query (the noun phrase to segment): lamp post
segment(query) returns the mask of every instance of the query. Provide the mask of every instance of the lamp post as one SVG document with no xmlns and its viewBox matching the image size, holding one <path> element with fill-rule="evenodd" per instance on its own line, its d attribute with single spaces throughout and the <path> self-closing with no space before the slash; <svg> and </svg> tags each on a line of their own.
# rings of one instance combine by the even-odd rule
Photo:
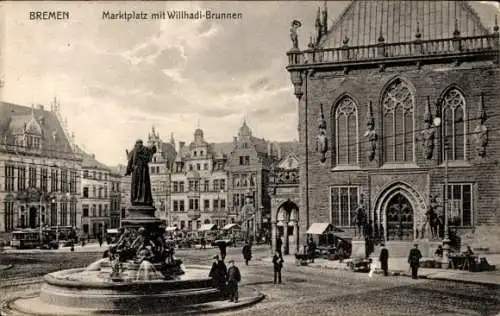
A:
<svg viewBox="0 0 500 316">
<path fill-rule="evenodd" d="M 443 199 L 444 227 L 444 237 L 442 241 L 443 247 L 443 253 L 441 265 L 447 268 L 449 263 L 450 241 L 449 237 L 448 208 L 448 145 L 446 131 L 445 129 L 442 129 L 441 135 L 442 139 L 444 167 L 444 195 Z M 440 127 L 442 122 L 441 118 L 438 116 L 433 119 L 433 127 Z M 437 106 L 440 111 L 442 100 L 438 98 L 437 102 Z"/>
<path fill-rule="evenodd" d="M 42 210 L 42 204 L 44 195 L 43 190 L 40 189 L 39 192 L 40 196 L 39 209 L 40 216 L 39 217 L 39 225 L 40 243 L 40 248 L 42 248 L 43 244 L 43 229 Z"/>
<path fill-rule="evenodd" d="M 220 225 L 221 220 L 222 222 L 221 209 L 221 201 L 220 197 L 223 193 L 224 195 L 224 191 L 222 188 L 218 193 L 218 207 L 217 211 L 218 213 L 217 217 Z"/>
</svg>

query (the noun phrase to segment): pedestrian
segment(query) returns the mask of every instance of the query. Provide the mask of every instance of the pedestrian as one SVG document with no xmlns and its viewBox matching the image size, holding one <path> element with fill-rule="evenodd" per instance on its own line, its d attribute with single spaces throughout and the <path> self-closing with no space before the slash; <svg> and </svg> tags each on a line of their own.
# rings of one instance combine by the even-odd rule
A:
<svg viewBox="0 0 500 316">
<path fill-rule="evenodd" d="M 221 260 L 224 261 L 226 256 L 226 248 L 227 246 L 225 241 L 221 240 L 218 243 L 219 250 L 220 252 Z"/>
<path fill-rule="evenodd" d="M 227 286 L 229 298 L 229 301 L 237 303 L 238 301 L 238 284 L 241 280 L 241 275 L 239 269 L 235 266 L 234 261 L 235 260 L 229 260 L 229 266 L 227 274 Z"/>
<path fill-rule="evenodd" d="M 281 255 L 277 250 L 274 256 L 273 257 L 273 261 L 272 259 L 274 271 L 274 284 L 275 284 L 278 282 L 280 285 L 282 281 L 281 272 L 283 265 L 283 259 Z"/>
<path fill-rule="evenodd" d="M 98 235 L 98 242 L 100 247 L 102 247 L 103 241 L 103 239 L 101 235 Z"/>
<path fill-rule="evenodd" d="M 384 276 L 388 276 L 388 264 L 389 254 L 388 250 L 383 243 L 381 244 L 382 248 L 379 256 L 379 260 L 381 264 L 381 269 L 383 270 L 384 274 Z"/>
<path fill-rule="evenodd" d="M 212 279 L 213 286 L 218 289 L 221 294 L 223 299 L 227 298 L 226 297 L 226 286 L 227 272 L 227 268 L 223 261 L 219 259 L 219 255 L 218 257 L 217 255 L 213 257 L 213 262 L 212 267 L 209 273 L 209 277 L 213 278 Z"/>
<path fill-rule="evenodd" d="M 316 250 L 316 243 L 315 243 L 313 238 L 311 237 L 310 237 L 308 246 L 308 250 L 309 258 L 311 263 L 314 263 L 314 261 Z"/>
<path fill-rule="evenodd" d="M 248 241 L 245 241 L 245 245 L 243 247 L 242 251 L 246 266 L 248 263 L 251 259 L 252 257 L 252 253 L 251 246 Z"/>
<path fill-rule="evenodd" d="M 200 244 L 200 249 L 206 249 L 206 241 L 204 237 L 202 237 L 200 242 L 201 246 Z"/>
<path fill-rule="evenodd" d="M 276 240 L 276 247 L 275 252 L 276 250 L 279 254 L 281 258 L 282 256 L 282 242 L 281 237 L 278 237 Z"/>
<path fill-rule="evenodd" d="M 408 259 L 408 263 L 410 264 L 412 277 L 413 279 L 417 279 L 418 277 L 418 270 L 420 263 L 420 259 L 422 258 L 422 254 L 418 248 L 418 244 L 414 244 L 414 248 L 410 250 L 410 251 Z"/>
</svg>

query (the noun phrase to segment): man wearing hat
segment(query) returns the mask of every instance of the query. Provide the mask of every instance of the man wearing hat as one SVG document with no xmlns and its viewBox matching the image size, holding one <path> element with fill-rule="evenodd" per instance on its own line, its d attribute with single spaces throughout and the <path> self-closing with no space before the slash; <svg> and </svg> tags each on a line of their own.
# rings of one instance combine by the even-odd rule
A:
<svg viewBox="0 0 500 316">
<path fill-rule="evenodd" d="M 227 268 L 223 261 L 219 259 L 217 255 L 212 258 L 214 259 L 211 270 L 210 269 L 209 277 L 211 277 L 213 282 L 213 286 L 219 290 L 223 297 L 225 297 L 226 293 L 226 284 L 227 272 Z"/>
<path fill-rule="evenodd" d="M 234 264 L 234 260 L 229 260 L 228 263 L 229 263 L 229 267 L 227 275 L 228 283 L 227 282 L 228 289 L 227 287 L 229 299 L 232 303 L 233 300 L 236 304 L 238 301 L 238 284 L 241 280 L 241 275 L 239 269 Z"/>
<path fill-rule="evenodd" d="M 381 244 L 382 248 L 379 256 L 379 260 L 381 264 L 381 269 L 383 270 L 384 274 L 384 276 L 388 276 L 388 264 L 389 254 L 388 250 L 383 243 Z"/>
<path fill-rule="evenodd" d="M 408 258 L 408 262 L 410 265 L 412 273 L 412 278 L 417 280 L 418 276 L 418 270 L 420 262 L 421 257 L 422 259 L 422 254 L 418 248 L 418 244 L 414 244 L 414 248 L 410 250 L 409 256 Z"/>
</svg>

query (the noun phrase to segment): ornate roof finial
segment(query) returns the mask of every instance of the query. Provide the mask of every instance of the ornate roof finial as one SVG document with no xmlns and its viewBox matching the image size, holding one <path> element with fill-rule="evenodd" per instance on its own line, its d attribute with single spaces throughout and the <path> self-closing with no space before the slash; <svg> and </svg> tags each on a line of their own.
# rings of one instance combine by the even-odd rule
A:
<svg viewBox="0 0 500 316">
<path fill-rule="evenodd" d="M 309 38 L 308 48 L 312 49 L 313 48 L 314 48 L 313 36 L 314 35 L 310 34 L 310 40 Z"/>
<path fill-rule="evenodd" d="M 327 2 L 326 0 L 324 1 L 323 18 L 322 24 L 323 30 L 323 34 L 326 34 L 328 31 L 328 13 Z"/>
<path fill-rule="evenodd" d="M 494 23 L 495 23 L 493 28 L 494 32 L 498 32 L 499 30 L 498 22 L 497 20 L 497 16 L 495 13 Z"/>
<path fill-rule="evenodd" d="M 460 36 L 460 32 L 458 28 L 458 19 L 455 19 L 455 29 L 453 33 L 453 36 L 456 37 Z"/>
<path fill-rule="evenodd" d="M 315 22 L 316 34 L 316 43 L 319 43 L 320 40 L 322 35 L 323 27 L 322 29 L 321 18 L 321 10 L 319 6 L 317 9 L 317 14 Z"/>
<path fill-rule="evenodd" d="M 380 28 L 380 32 L 378 40 L 379 44 L 380 43 L 384 42 L 385 40 L 382 33 L 382 24 L 381 22 Z"/>
<path fill-rule="evenodd" d="M 417 27 L 415 36 L 417 40 L 420 40 L 421 36 L 422 36 L 420 32 L 420 28 L 419 21 L 417 21 Z"/>
<path fill-rule="evenodd" d="M 344 46 L 347 46 L 349 41 L 349 37 L 346 35 L 344 39 L 343 38 L 343 42 Z"/>
</svg>

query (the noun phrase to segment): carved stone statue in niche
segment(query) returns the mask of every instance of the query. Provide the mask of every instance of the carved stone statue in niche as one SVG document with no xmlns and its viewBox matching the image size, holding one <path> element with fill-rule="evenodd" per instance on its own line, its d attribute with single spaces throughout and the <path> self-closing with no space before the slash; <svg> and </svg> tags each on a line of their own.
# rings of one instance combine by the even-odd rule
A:
<svg viewBox="0 0 500 316">
<path fill-rule="evenodd" d="M 427 160 L 432 159 L 434 148 L 435 133 L 435 129 L 433 125 L 433 120 L 432 115 L 430 109 L 430 99 L 428 96 L 427 100 L 426 107 L 424 115 L 424 128 L 421 133 L 423 142 L 424 154 Z M 441 101 L 438 99 L 438 106 L 440 106 Z"/>
<path fill-rule="evenodd" d="M 478 156 L 483 157 L 486 155 L 486 147 L 488 143 L 488 129 L 485 124 L 487 117 L 484 107 L 484 102 L 483 95 L 481 95 L 480 111 L 479 116 L 480 122 L 478 126 L 474 130 L 474 138 L 477 152 Z"/>
<path fill-rule="evenodd" d="M 368 108 L 367 128 L 368 128 L 364 135 L 367 140 L 368 140 L 368 144 L 366 154 L 367 154 L 367 158 L 371 161 L 375 158 L 378 136 L 375 130 L 375 124 L 372 112 L 372 105 L 370 100 Z"/>
<path fill-rule="evenodd" d="M 326 121 L 324 117 L 323 109 L 323 105 L 321 103 L 320 105 L 320 113 L 318 121 L 319 133 L 317 137 L 316 138 L 316 151 L 320 153 L 320 162 L 323 163 L 326 161 L 326 154 L 328 150 L 328 139 L 326 135 Z"/>
<path fill-rule="evenodd" d="M 424 124 L 424 130 L 420 133 L 422 133 L 424 150 L 424 154 L 427 160 L 432 159 L 434 147 L 435 131 L 435 130 L 431 125 L 430 123 L 426 122 Z"/>
</svg>

